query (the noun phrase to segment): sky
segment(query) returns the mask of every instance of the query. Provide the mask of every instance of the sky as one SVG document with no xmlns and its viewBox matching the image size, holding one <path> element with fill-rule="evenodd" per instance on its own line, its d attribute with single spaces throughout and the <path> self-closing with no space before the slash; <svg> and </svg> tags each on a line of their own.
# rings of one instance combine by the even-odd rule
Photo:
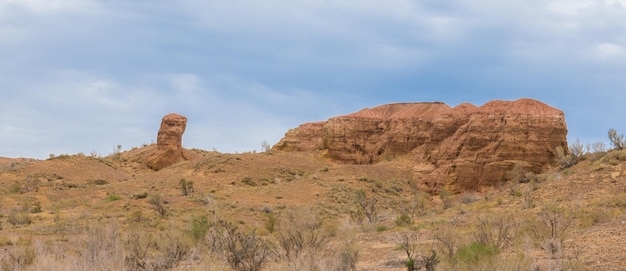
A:
<svg viewBox="0 0 626 271">
<path fill-rule="evenodd" d="M 135 0 L 0 0 L 0 156 L 46 159 L 51 154 L 97 153 L 107 156 L 120 144 L 124 150 L 155 142 L 161 118 L 172 111 L 189 118 L 183 141 L 184 147 L 227 152 L 243 152 L 262 149 L 262 143 L 276 144 L 287 130 L 305 122 L 318 121 L 387 103 L 441 101 L 453 106 L 466 102 L 481 105 L 491 100 L 513 100 L 525 97 L 538 99 L 565 112 L 570 141 L 578 139 L 585 144 L 606 140 L 610 127 L 626 133 L 626 0 L 421 0 L 361 0 L 357 1 L 337 0 Z"/>
</svg>

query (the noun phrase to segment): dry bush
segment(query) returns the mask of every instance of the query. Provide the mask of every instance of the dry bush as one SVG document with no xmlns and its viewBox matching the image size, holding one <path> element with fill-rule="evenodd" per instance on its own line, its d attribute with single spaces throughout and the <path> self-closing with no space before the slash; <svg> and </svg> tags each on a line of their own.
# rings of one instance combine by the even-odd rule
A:
<svg viewBox="0 0 626 271">
<path fill-rule="evenodd" d="M 477 220 L 477 229 L 474 234 L 475 242 L 487 246 L 491 246 L 502 249 L 512 244 L 516 235 L 517 227 L 516 220 L 512 216 L 494 215 L 493 216 L 479 217 Z"/>
<path fill-rule="evenodd" d="M 79 257 L 75 262 L 78 270 L 108 270 L 113 269 L 120 270 L 124 268 L 124 248 L 119 229 L 116 222 L 108 222 L 100 225 L 96 224 L 89 226 L 84 237 L 79 243 L 79 250 L 78 248 Z"/>
<path fill-rule="evenodd" d="M 212 228 L 210 233 L 211 237 L 211 247 L 213 252 L 218 254 L 226 259 L 226 260 L 233 269 L 241 271 L 259 271 L 266 265 L 275 253 L 275 248 L 272 243 L 256 235 L 255 231 L 249 232 L 243 232 L 231 223 L 219 219 L 216 225 Z"/>
<path fill-rule="evenodd" d="M 376 223 L 379 219 L 379 212 L 377 204 L 378 199 L 372 197 L 368 197 L 366 192 L 362 189 L 356 190 L 356 196 L 355 200 L 358 210 L 368 219 L 369 223 Z"/>
<path fill-rule="evenodd" d="M 9 223 L 13 225 L 14 226 L 25 226 L 30 225 L 33 221 L 33 220 L 27 212 L 27 210 L 23 210 L 23 208 L 17 208 L 12 210 L 9 214 L 7 219 Z"/>
<path fill-rule="evenodd" d="M 359 251 L 355 244 L 353 240 L 345 241 L 335 255 L 337 256 L 334 262 L 331 266 L 330 270 L 343 271 L 353 271 L 357 270 L 356 267 L 359 257 Z"/>
<path fill-rule="evenodd" d="M 439 257 L 435 250 L 431 250 L 429 254 L 425 255 L 421 254 L 417 244 L 418 234 L 414 232 L 406 232 L 400 236 L 396 236 L 401 250 L 406 254 L 406 260 L 404 263 L 408 271 L 417 271 L 419 270 L 434 271 L 436 266 L 440 263 Z"/>
<path fill-rule="evenodd" d="M 443 227 L 438 229 L 435 234 L 435 238 L 441 245 L 444 253 L 450 260 L 454 257 L 456 250 L 457 244 L 460 240 L 460 236 L 455 227 L 452 223 L 449 223 Z"/>
<path fill-rule="evenodd" d="M 281 258 L 285 259 L 291 270 L 319 270 L 323 254 L 328 248 L 328 244 L 333 232 L 328 232 L 323 226 L 323 222 L 309 211 L 297 210 L 293 210 L 288 212 L 282 217 L 279 229 L 278 240 Z"/>
<path fill-rule="evenodd" d="M 608 136 L 613 149 L 620 150 L 624 149 L 626 146 L 626 142 L 624 139 L 624 135 L 622 134 L 618 134 L 616 130 L 612 128 L 608 130 Z"/>
<path fill-rule="evenodd" d="M 167 210 L 165 207 L 165 202 L 161 197 L 160 195 L 156 194 L 150 198 L 149 202 L 152 206 L 152 207 L 161 217 L 165 217 L 166 213 L 167 215 Z"/>
<path fill-rule="evenodd" d="M 563 169 L 568 168 L 574 165 L 579 161 L 575 156 L 570 153 L 566 152 L 566 151 L 563 147 L 559 146 L 555 148 L 555 163 L 559 168 Z"/>
<path fill-rule="evenodd" d="M 127 270 L 137 271 L 142 270 L 149 270 L 153 271 L 160 270 L 169 270 L 177 266 L 182 261 L 189 252 L 190 248 L 183 240 L 182 236 L 176 236 L 171 233 L 166 233 L 162 235 L 155 236 L 147 233 L 133 232 L 128 235 L 126 242 L 126 251 L 124 259 Z"/>
<path fill-rule="evenodd" d="M 35 249 L 32 245 L 32 243 L 29 239 L 27 243 L 18 248 L 11 250 L 3 249 L 3 251 L 0 255 L 0 270 L 7 271 L 16 271 L 27 270 L 34 264 L 37 259 L 37 255 Z"/>
</svg>

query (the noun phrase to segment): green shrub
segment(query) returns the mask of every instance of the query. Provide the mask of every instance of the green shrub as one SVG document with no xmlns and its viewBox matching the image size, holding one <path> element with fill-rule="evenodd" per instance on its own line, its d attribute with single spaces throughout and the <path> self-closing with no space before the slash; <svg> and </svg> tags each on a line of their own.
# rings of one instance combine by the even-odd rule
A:
<svg viewBox="0 0 626 271">
<path fill-rule="evenodd" d="M 457 250 L 457 258 L 462 262 L 469 264 L 475 264 L 484 259 L 490 258 L 498 254 L 500 250 L 496 247 L 482 244 L 476 242 L 472 242 L 472 243 L 466 246 L 462 247 Z"/>
<path fill-rule="evenodd" d="M 402 214 L 396 218 L 395 223 L 398 227 L 407 227 L 412 225 L 413 223 L 413 222 L 410 216 L 405 214 Z"/>
<path fill-rule="evenodd" d="M 121 200 L 122 198 L 121 196 L 113 193 L 111 193 L 107 195 L 105 199 L 107 202 L 118 201 L 116 200 Z"/>
<path fill-rule="evenodd" d="M 191 234 L 194 241 L 199 242 L 203 241 L 205 238 L 207 234 L 210 224 L 209 226 L 208 218 L 205 216 L 202 216 L 198 217 L 193 217 L 191 221 L 192 229 Z"/>
</svg>

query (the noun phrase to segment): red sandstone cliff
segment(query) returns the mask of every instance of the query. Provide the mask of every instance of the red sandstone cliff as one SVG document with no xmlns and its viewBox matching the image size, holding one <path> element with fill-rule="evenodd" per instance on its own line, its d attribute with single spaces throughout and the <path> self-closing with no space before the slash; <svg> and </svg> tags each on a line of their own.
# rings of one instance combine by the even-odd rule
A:
<svg viewBox="0 0 626 271">
<path fill-rule="evenodd" d="M 538 172 L 550 166 L 554 159 L 554 149 L 559 146 L 567 148 L 566 134 L 567 128 L 563 112 L 538 101 L 530 99 L 522 99 L 514 101 L 493 101 L 479 107 L 468 104 L 462 104 L 453 108 L 443 103 L 401 103 L 384 105 L 343 116 L 335 117 L 323 122 L 304 124 L 297 128 L 289 131 L 281 141 L 274 146 L 275 151 L 303 151 L 324 149 L 331 158 L 341 161 L 363 164 L 377 162 L 382 158 L 389 158 L 401 155 L 409 155 L 416 163 L 416 174 L 424 178 L 423 189 L 432 192 L 438 190 L 441 185 L 449 185 L 454 188 L 467 189 L 475 189 L 484 185 L 492 185 L 504 180 L 506 175 L 515 164 L 522 164 L 529 170 Z"/>
</svg>

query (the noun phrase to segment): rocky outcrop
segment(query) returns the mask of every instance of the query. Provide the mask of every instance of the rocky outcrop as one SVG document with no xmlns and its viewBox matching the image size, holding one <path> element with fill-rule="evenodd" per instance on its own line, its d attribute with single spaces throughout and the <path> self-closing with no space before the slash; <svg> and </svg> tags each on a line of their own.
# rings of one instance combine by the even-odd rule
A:
<svg viewBox="0 0 626 271">
<path fill-rule="evenodd" d="M 496 184 L 505 180 L 507 174 L 515 164 L 522 164 L 527 170 L 538 172 L 550 166 L 554 160 L 554 151 L 556 147 L 567 148 L 567 128 L 563 112 L 538 101 L 530 99 L 521 99 L 516 101 L 493 101 L 479 107 L 465 103 L 453 108 L 443 103 L 401 103 L 384 105 L 347 115 L 332 118 L 322 123 L 305 124 L 291 130 L 273 149 L 287 151 L 302 151 L 324 149 L 329 157 L 339 161 L 362 164 L 372 163 L 399 156 L 408 156 L 414 161 L 417 178 L 423 178 L 423 189 L 430 192 L 435 192 L 445 184 L 453 189 L 477 189 L 481 186 Z"/>
<path fill-rule="evenodd" d="M 155 170 L 159 170 L 183 160 L 188 160 L 190 156 L 187 150 L 182 147 L 182 136 L 185 131 L 187 122 L 187 118 L 181 115 L 172 113 L 163 117 L 157 137 L 157 150 L 150 155 L 147 160 L 147 166 Z"/>
</svg>

